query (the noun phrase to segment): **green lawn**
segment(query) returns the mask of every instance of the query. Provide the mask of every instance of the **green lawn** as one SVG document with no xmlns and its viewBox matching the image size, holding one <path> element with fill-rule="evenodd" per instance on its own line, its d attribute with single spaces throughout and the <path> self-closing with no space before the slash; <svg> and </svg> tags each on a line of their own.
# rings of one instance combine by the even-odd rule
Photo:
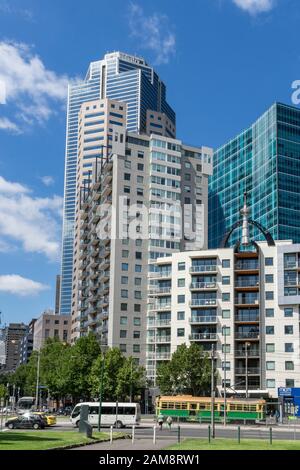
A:
<svg viewBox="0 0 300 470">
<path fill-rule="evenodd" d="M 17 430 L 13 431 L 0 432 L 0 450 L 44 450 L 58 447 L 62 447 L 74 444 L 92 443 L 98 440 L 105 440 L 109 439 L 109 433 L 97 432 L 93 432 L 93 438 L 91 439 L 87 438 L 84 434 L 81 434 L 77 431 L 50 431 L 44 430 L 30 431 Z M 114 437 L 118 437 L 121 435 L 115 432 Z"/>
<path fill-rule="evenodd" d="M 242 439 L 240 444 L 238 444 L 237 440 L 229 439 L 217 439 L 211 440 L 210 444 L 207 439 L 186 439 L 182 443 L 166 448 L 169 450 L 300 450 L 300 441 L 293 441 L 273 440 L 273 445 L 269 444 L 266 440 L 250 440 Z"/>
</svg>

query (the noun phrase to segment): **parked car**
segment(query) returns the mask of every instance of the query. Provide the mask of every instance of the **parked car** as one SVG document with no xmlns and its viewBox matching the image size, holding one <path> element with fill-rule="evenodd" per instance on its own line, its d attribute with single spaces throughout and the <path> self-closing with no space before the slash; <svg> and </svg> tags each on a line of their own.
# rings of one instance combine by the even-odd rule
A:
<svg viewBox="0 0 300 470">
<path fill-rule="evenodd" d="M 33 415 L 27 416 L 23 415 L 21 416 L 9 419 L 5 424 L 6 427 L 10 429 L 44 429 L 46 425 L 45 426 L 45 421 L 39 416 L 31 416 Z"/>
<path fill-rule="evenodd" d="M 44 412 L 32 412 L 31 414 L 34 416 L 40 416 L 45 422 L 46 426 L 52 426 L 56 424 L 56 418 L 53 414 L 49 414 Z"/>
</svg>

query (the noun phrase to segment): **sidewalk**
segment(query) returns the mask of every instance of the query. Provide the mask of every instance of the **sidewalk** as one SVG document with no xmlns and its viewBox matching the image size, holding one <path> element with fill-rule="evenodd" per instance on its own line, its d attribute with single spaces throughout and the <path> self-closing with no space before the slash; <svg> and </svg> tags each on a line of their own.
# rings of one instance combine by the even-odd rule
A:
<svg viewBox="0 0 300 470">
<path fill-rule="evenodd" d="M 107 451 L 116 450 L 124 450 L 128 451 L 147 450 L 160 450 L 168 447 L 175 444 L 174 439 L 161 439 L 154 445 L 152 439 L 141 439 L 137 438 L 133 445 L 131 439 L 126 439 L 116 440 L 111 444 L 107 442 L 80 447 L 74 448 L 69 450 L 93 450 L 98 451 L 109 450 Z"/>
</svg>

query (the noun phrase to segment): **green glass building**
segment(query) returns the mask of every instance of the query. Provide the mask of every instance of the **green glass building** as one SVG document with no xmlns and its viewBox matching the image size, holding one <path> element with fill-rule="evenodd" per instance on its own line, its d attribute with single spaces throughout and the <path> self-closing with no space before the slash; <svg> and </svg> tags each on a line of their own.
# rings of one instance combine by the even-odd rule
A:
<svg viewBox="0 0 300 470">
<path fill-rule="evenodd" d="M 244 191 L 248 193 L 248 204 L 251 208 L 251 218 L 263 225 L 271 234 L 275 240 L 286 240 L 291 239 L 296 243 L 300 243 L 300 109 L 279 103 L 274 103 L 253 125 L 217 150 L 214 155 L 214 168 L 209 187 L 209 248 L 219 247 L 224 236 L 239 218 L 239 211 L 243 204 Z M 238 229 L 230 239 L 230 245 L 234 244 L 241 237 Z M 259 233 L 251 235 L 260 239 Z"/>
</svg>

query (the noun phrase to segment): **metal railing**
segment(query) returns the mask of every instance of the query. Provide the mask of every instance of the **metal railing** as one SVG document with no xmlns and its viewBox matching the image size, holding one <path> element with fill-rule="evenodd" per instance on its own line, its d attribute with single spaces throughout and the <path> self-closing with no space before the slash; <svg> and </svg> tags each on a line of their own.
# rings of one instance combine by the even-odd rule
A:
<svg viewBox="0 0 300 470">
<path fill-rule="evenodd" d="M 244 322 L 258 322 L 259 320 L 259 314 L 239 314 L 235 316 L 235 321 Z"/>
<path fill-rule="evenodd" d="M 217 301 L 217 299 L 192 299 L 190 302 L 190 306 L 203 306 L 212 305 L 216 305 Z"/>
<path fill-rule="evenodd" d="M 191 324 L 204 323 L 216 323 L 217 321 L 217 317 L 215 316 L 192 316 L 189 320 L 189 321 Z"/>
<path fill-rule="evenodd" d="M 216 282 L 193 282 L 190 284 L 190 288 L 193 289 L 213 289 L 217 287 L 217 286 Z"/>
<path fill-rule="evenodd" d="M 216 340 L 217 338 L 217 334 L 215 333 L 192 333 L 189 337 L 190 340 Z"/>
<path fill-rule="evenodd" d="M 259 337 L 259 331 L 255 332 L 239 332 L 235 333 L 235 338 L 240 339 L 258 339 Z"/>
</svg>

